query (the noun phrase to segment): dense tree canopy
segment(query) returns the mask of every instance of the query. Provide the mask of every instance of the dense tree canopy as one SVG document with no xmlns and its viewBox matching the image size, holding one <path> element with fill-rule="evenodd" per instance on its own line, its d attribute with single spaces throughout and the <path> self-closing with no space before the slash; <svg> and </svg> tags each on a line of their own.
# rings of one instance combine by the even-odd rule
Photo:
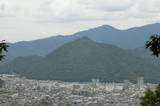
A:
<svg viewBox="0 0 160 106">
<path fill-rule="evenodd" d="M 160 106 L 160 84 L 159 84 L 156 89 L 155 91 L 150 90 L 152 89 L 147 89 L 145 92 L 145 96 L 139 99 L 141 100 L 140 104 L 143 106 Z"/>
<path fill-rule="evenodd" d="M 4 50 L 5 51 L 7 52 L 7 48 L 8 46 L 4 41 L 4 39 L 1 43 L 0 41 L 0 61 L 5 58 L 3 57 L 6 56 L 2 54 Z"/>
<path fill-rule="evenodd" d="M 4 82 L 1 78 L 0 80 L 0 88 L 2 88 L 4 84 Z"/>
<path fill-rule="evenodd" d="M 160 106 L 160 84 L 159 84 L 156 89 L 155 91 L 150 90 L 152 89 L 147 89 L 145 92 L 145 96 L 140 98 L 140 102 L 141 106 Z M 159 57 L 160 53 L 160 35 L 154 35 L 152 36 L 151 36 L 149 41 L 146 42 L 146 48 L 149 48 L 152 53 L 152 55 Z"/>
<path fill-rule="evenodd" d="M 146 48 L 149 48 L 151 50 L 152 54 L 153 55 L 159 57 L 160 53 L 160 35 L 155 35 L 151 36 L 149 41 L 146 42 Z"/>
</svg>

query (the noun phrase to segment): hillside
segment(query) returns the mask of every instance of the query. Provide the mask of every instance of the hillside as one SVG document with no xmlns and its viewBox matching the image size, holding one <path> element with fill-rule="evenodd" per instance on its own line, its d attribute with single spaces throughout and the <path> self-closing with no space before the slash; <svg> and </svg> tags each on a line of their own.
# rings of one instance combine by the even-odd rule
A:
<svg viewBox="0 0 160 106">
<path fill-rule="evenodd" d="M 18 57 L 8 63 L 4 63 L 6 64 L 0 66 L 0 73 L 13 74 L 18 74 L 23 75 L 24 73 L 24 75 L 29 71 L 28 68 L 32 66 L 31 65 L 36 63 L 41 60 L 42 60 L 43 57 L 39 56 L 27 56 L 25 57 Z"/>
<path fill-rule="evenodd" d="M 120 30 L 108 25 L 105 25 L 95 28 L 84 31 L 79 32 L 72 35 L 65 36 L 59 35 L 60 36 L 55 36 L 48 38 L 41 39 L 32 41 L 19 42 L 15 43 L 11 43 L 9 44 L 10 46 L 8 54 L 7 52 L 7 57 L 8 61 L 13 59 L 19 56 L 30 56 L 35 55 L 42 56 L 46 55 L 57 48 L 61 46 L 65 43 L 72 41 L 77 38 L 79 38 L 85 36 L 86 36 L 95 41 L 108 44 L 112 44 L 122 48 L 129 49 L 133 49 L 139 47 L 144 46 L 145 42 L 148 40 L 149 36 L 155 34 L 160 33 L 160 24 L 158 23 L 154 24 L 146 25 L 145 26 L 132 28 L 125 30 Z"/>
<path fill-rule="evenodd" d="M 148 51 L 150 50 L 145 48 L 145 47 L 140 47 L 132 50 L 130 50 L 131 54 L 132 52 L 134 56 L 135 55 L 145 59 L 152 62 L 154 64 L 158 64 L 159 66 L 160 62 L 160 58 L 158 58 L 154 56 L 153 56 L 151 51 Z"/>
<path fill-rule="evenodd" d="M 148 82 L 159 82 L 160 80 L 160 76 L 159 67 L 144 59 L 134 55 L 128 51 L 117 47 L 112 45 L 102 43 L 98 43 L 86 37 L 82 37 L 69 43 L 64 44 L 64 45 L 50 53 L 50 54 L 43 57 L 24 57 L 18 58 L 9 63 L 6 64 L 2 67 L 0 67 L 0 72 L 3 73 L 17 73 L 28 78 L 35 79 L 51 80 L 74 81 L 89 81 L 93 78 L 98 78 L 102 81 L 111 81 L 120 82 L 127 79 L 132 81 L 136 81 L 137 77 L 142 76 L 146 78 L 144 79 Z"/>
<path fill-rule="evenodd" d="M 12 60 L 17 57 L 22 56 L 32 56 L 36 55 L 38 56 L 42 56 L 46 55 L 54 50 L 65 43 L 68 42 L 69 42 L 76 38 L 75 37 L 69 36 L 56 36 L 58 37 L 53 37 L 42 39 L 31 41 L 24 41 L 15 43 L 11 43 L 7 44 L 9 45 L 8 51 L 10 51 L 6 53 L 7 56 L 5 61 L 4 62 Z"/>
</svg>

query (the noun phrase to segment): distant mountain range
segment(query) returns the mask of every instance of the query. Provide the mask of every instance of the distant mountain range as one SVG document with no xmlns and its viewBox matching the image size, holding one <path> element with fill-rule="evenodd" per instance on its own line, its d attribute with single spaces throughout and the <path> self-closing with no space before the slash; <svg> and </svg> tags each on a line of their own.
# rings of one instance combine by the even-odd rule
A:
<svg viewBox="0 0 160 106">
<path fill-rule="evenodd" d="M 86 36 L 91 39 L 95 41 L 108 44 L 112 44 L 125 49 L 132 49 L 143 46 L 150 36 L 154 34 L 160 33 L 160 24 L 158 23 L 154 24 L 146 25 L 145 26 L 132 28 L 125 30 L 120 30 L 108 25 L 105 25 L 95 28 L 84 31 L 79 32 L 69 36 L 62 36 L 62 35 L 50 37 L 51 38 L 46 38 L 38 40 L 30 41 L 19 42 L 15 43 L 11 43 L 9 44 L 10 46 L 9 51 L 7 54 L 7 59 L 10 60 L 11 60 L 16 57 L 21 56 L 31 56 L 35 55 L 38 56 L 42 56 L 46 55 L 57 48 L 61 46 L 65 43 L 69 42 L 81 37 Z"/>
<path fill-rule="evenodd" d="M 69 40 L 64 41 L 70 43 L 60 44 L 58 48 L 54 45 L 50 45 L 50 47 L 54 46 L 56 49 L 47 55 L 44 56 L 36 56 L 18 57 L 10 62 L 0 67 L 0 73 L 15 73 L 28 78 L 35 79 L 51 80 L 74 81 L 89 81 L 93 78 L 98 78 L 102 81 L 122 82 L 123 80 L 127 80 L 136 81 L 136 78 L 141 76 L 144 77 L 147 82 L 155 82 L 155 83 L 160 81 L 160 66 L 152 63 L 152 62 L 145 58 L 140 56 L 139 52 L 134 52 L 130 50 L 122 49 L 116 46 L 110 44 L 100 43 L 94 41 L 87 37 L 83 37 L 76 39 L 72 36 L 68 37 L 58 36 L 60 37 L 52 37 L 61 39 L 68 38 Z M 84 34 L 81 33 L 89 33 L 93 36 L 99 33 L 93 32 L 96 30 L 107 32 L 112 30 L 119 31 L 111 27 L 105 26 L 104 26 L 84 32 L 77 33 L 73 36 L 79 36 Z M 135 30 L 147 29 L 151 26 L 145 26 L 142 28 L 138 28 L 129 29 L 134 32 L 129 36 L 133 35 Z M 39 44 L 40 50 L 46 49 L 45 47 L 41 48 L 40 43 Z M 30 42 L 26 43 L 22 42 L 20 44 L 27 44 L 32 43 Z M 39 41 L 32 41 L 33 44 L 35 42 L 41 42 Z M 126 38 L 121 37 L 121 40 Z M 104 35 L 100 33 L 99 36 Z M 73 41 L 69 42 L 72 38 Z M 112 36 L 109 33 L 108 36 Z M 130 44 L 136 44 L 131 42 Z M 127 32 L 130 30 L 123 31 Z M 92 35 L 91 33 L 96 33 Z M 145 41 L 137 38 L 139 40 Z M 119 36 L 121 35 L 116 35 Z M 47 53 L 42 53 L 47 54 Z"/>
</svg>

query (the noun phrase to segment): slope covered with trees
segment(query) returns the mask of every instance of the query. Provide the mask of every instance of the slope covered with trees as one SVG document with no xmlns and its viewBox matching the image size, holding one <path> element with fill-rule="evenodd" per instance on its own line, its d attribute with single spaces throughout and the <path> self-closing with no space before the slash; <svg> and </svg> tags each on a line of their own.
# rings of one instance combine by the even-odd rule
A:
<svg viewBox="0 0 160 106">
<path fill-rule="evenodd" d="M 7 48 L 8 46 L 4 41 L 4 39 L 1 43 L 0 41 L 0 62 L 3 58 L 4 60 L 5 54 L 4 56 L 3 52 L 7 52 Z"/>
<path fill-rule="evenodd" d="M 129 51 L 122 49 L 112 45 L 102 43 L 98 43 L 86 37 L 82 37 L 69 43 L 64 44 L 64 45 L 50 53 L 50 54 L 43 57 L 20 57 L 5 65 L 1 67 L 0 68 L 0 72 L 3 73 L 14 73 L 19 74 L 28 78 L 37 79 L 52 80 L 75 81 L 89 81 L 93 78 L 98 78 L 102 81 L 111 81 L 120 82 L 126 79 L 133 81 L 136 81 L 137 77 L 142 76 L 146 78 L 144 79 L 148 82 L 159 82 L 160 80 L 160 75 L 159 66 L 157 65 L 152 64 L 151 62 L 144 59 L 140 57 L 134 55 Z"/>
</svg>

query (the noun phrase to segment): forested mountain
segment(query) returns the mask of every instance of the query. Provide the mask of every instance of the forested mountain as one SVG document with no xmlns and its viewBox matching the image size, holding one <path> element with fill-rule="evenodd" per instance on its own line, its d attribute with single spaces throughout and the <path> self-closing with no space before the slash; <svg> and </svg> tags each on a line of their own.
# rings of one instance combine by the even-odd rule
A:
<svg viewBox="0 0 160 106">
<path fill-rule="evenodd" d="M 160 65 L 160 58 L 158 58 L 152 55 L 153 54 L 149 51 L 150 50 L 145 48 L 145 47 L 140 47 L 132 50 L 130 50 L 133 54 L 134 55 L 138 56 L 152 62 L 154 64 Z"/>
<path fill-rule="evenodd" d="M 136 81 L 137 77 L 142 76 L 144 77 L 147 82 L 159 82 L 160 80 L 160 71 L 159 65 L 152 64 L 152 62 L 133 54 L 133 53 L 128 50 L 122 49 L 116 46 L 108 44 L 100 43 L 98 43 L 86 37 L 82 37 L 82 38 L 77 39 L 69 43 L 67 43 L 58 48 L 49 54 L 45 56 L 19 57 L 8 63 L 0 67 L 0 73 L 14 73 L 33 79 L 53 80 L 72 81 L 89 81 L 93 78 L 98 78 L 102 81 L 109 81 L 122 82 L 122 81 L 127 79 L 132 81 Z"/>
<path fill-rule="evenodd" d="M 105 25 L 95 28 L 84 31 L 79 32 L 72 35 L 65 36 L 59 35 L 60 36 L 55 36 L 38 40 L 13 43 L 8 44 L 10 45 L 9 51 L 7 54 L 8 61 L 18 56 L 29 56 L 36 55 L 40 56 L 42 55 L 46 55 L 57 48 L 61 46 L 65 43 L 72 41 L 80 37 L 86 36 L 95 41 L 108 44 L 112 44 L 122 48 L 128 49 L 132 49 L 143 46 L 146 41 L 148 40 L 149 36 L 155 34 L 160 33 L 160 24 L 158 23 L 154 24 L 152 24 L 143 26 L 141 27 L 137 27 L 125 30 L 120 30 L 108 25 Z"/>
</svg>

